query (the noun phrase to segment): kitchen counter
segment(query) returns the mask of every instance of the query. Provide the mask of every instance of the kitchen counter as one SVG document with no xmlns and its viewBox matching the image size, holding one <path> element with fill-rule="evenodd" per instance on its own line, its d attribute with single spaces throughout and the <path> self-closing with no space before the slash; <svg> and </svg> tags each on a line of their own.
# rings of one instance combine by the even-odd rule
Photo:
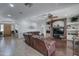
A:
<svg viewBox="0 0 79 59">
<path fill-rule="evenodd" d="M 32 35 L 26 34 L 28 35 L 24 34 L 24 36 L 26 44 L 30 45 L 31 47 L 35 49 L 41 53 L 45 55 L 50 55 L 48 56 L 56 54 L 55 53 L 55 49 L 56 51 L 55 46 L 55 41 L 51 39 L 53 38 L 44 38 L 43 36 L 37 35 Z"/>
</svg>

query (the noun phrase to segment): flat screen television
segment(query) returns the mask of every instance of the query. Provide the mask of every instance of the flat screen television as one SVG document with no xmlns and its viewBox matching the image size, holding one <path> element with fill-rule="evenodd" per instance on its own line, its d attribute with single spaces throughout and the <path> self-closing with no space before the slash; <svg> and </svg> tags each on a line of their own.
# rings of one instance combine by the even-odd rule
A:
<svg viewBox="0 0 79 59">
<path fill-rule="evenodd" d="M 53 37 L 56 38 L 61 38 L 61 36 L 64 36 L 64 30 L 59 30 L 62 28 L 53 28 Z M 64 28 L 63 27 L 63 29 L 64 29 Z"/>
<path fill-rule="evenodd" d="M 72 17 L 71 20 L 71 22 L 77 22 L 78 21 L 78 17 Z"/>
</svg>

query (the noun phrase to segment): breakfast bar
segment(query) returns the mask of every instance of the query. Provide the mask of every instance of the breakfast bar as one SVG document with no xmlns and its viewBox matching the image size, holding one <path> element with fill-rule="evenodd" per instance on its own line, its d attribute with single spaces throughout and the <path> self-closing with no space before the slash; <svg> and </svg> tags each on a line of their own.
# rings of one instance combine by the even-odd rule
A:
<svg viewBox="0 0 79 59">
<path fill-rule="evenodd" d="M 53 39 L 52 41 L 53 38 L 48 37 L 50 38 L 44 38 L 44 36 L 37 35 L 33 35 L 30 33 L 26 33 L 28 34 L 24 33 L 23 35 L 25 39 L 25 43 L 27 44 L 41 53 L 46 56 L 56 55 L 55 54 L 55 49 L 56 51 L 55 47 L 55 43 L 56 43 Z"/>
</svg>

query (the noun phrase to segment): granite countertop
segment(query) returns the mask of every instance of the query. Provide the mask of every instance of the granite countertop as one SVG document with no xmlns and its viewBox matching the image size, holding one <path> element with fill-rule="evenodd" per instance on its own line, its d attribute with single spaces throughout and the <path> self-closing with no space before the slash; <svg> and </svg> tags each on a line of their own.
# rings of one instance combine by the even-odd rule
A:
<svg viewBox="0 0 79 59">
<path fill-rule="evenodd" d="M 52 37 L 45 37 L 41 35 L 33 35 L 30 33 L 24 33 L 24 35 L 32 35 L 33 38 L 36 38 L 40 40 L 45 41 L 51 42 L 54 41 Z"/>
<path fill-rule="evenodd" d="M 45 39 L 44 36 L 36 35 L 32 35 L 32 37 L 37 38 L 41 40 L 44 40 Z"/>
<path fill-rule="evenodd" d="M 50 41 L 54 41 L 52 39 L 54 38 L 50 37 L 46 37 L 38 35 L 32 35 L 32 37 L 37 38 L 44 41 L 45 40 Z"/>
<path fill-rule="evenodd" d="M 30 33 L 23 33 L 23 35 L 33 35 Z"/>
</svg>

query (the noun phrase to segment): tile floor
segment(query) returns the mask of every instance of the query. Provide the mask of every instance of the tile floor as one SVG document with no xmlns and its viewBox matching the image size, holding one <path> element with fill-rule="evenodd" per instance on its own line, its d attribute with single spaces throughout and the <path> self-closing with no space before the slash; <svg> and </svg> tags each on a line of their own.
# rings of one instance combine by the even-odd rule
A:
<svg viewBox="0 0 79 59">
<path fill-rule="evenodd" d="M 3 38 L 5 37 L 0 37 L 0 56 L 44 56 L 42 54 L 37 51 L 26 44 L 24 43 L 24 39 L 20 39 L 8 37 Z M 56 51 L 55 55 L 58 56 L 72 56 L 73 54 L 73 53 L 72 49 L 67 47 L 66 49 L 56 49 Z M 71 44 L 68 42 L 69 45 L 68 46 Z"/>
<path fill-rule="evenodd" d="M 3 38 L 4 37 L 0 38 L 0 56 L 42 56 L 42 54 L 38 52 L 37 51 L 26 44 L 25 44 L 23 39 L 14 39 L 9 37 Z"/>
</svg>

